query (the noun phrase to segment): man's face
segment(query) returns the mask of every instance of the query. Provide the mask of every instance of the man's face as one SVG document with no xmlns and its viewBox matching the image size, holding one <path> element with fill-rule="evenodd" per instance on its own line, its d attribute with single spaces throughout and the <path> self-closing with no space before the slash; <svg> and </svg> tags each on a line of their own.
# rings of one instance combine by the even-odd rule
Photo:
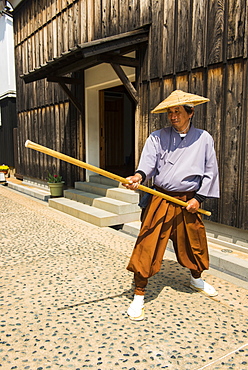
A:
<svg viewBox="0 0 248 370">
<path fill-rule="evenodd" d="M 185 130 L 188 126 L 190 118 L 193 116 L 193 113 L 187 113 L 183 106 L 177 106 L 168 109 L 168 117 L 172 125 L 176 130 L 180 132 Z"/>
</svg>

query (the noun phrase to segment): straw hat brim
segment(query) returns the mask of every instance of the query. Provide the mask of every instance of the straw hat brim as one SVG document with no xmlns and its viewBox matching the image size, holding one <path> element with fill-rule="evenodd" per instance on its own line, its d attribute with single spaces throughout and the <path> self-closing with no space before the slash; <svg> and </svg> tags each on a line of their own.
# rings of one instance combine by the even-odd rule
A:
<svg viewBox="0 0 248 370">
<path fill-rule="evenodd" d="M 210 101 L 210 99 L 197 95 L 189 93 L 184 92 L 180 90 L 175 90 L 164 100 L 151 111 L 151 113 L 161 113 L 166 112 L 169 108 L 177 106 L 186 105 L 190 105 L 194 106 L 205 103 Z"/>
</svg>

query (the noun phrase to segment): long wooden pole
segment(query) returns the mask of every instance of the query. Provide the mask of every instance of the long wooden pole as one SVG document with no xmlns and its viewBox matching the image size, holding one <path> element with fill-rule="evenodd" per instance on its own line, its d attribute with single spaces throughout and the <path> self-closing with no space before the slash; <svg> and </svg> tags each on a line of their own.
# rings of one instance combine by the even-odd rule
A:
<svg viewBox="0 0 248 370">
<path fill-rule="evenodd" d="M 97 173 L 101 175 L 125 184 L 129 184 L 129 180 L 120 176 L 116 175 L 112 173 L 89 164 L 61 153 L 43 146 L 33 142 L 28 139 L 25 143 L 25 147 L 30 148 L 43 153 L 59 159 L 69 163 L 77 166 L 91 171 Z M 139 190 L 155 195 L 184 207 L 188 207 L 188 203 L 175 198 L 150 188 L 143 185 L 139 185 L 138 188 Z M 211 212 L 199 208 L 197 212 L 210 216 Z"/>
</svg>

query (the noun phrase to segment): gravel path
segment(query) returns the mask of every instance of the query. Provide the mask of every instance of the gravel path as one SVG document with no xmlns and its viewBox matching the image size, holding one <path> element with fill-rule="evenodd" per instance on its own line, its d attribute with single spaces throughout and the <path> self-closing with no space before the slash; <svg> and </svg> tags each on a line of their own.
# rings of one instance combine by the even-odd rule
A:
<svg viewBox="0 0 248 370">
<path fill-rule="evenodd" d="M 226 369 L 239 369 L 244 370 L 248 368 L 248 309 L 247 290 L 207 273 L 203 277 L 219 291 L 217 298 L 209 298 L 188 288 L 189 272 L 174 261 L 165 259 L 160 272 L 150 279 L 146 298 L 145 321 L 133 323 L 127 317 L 126 310 L 132 298 L 132 275 L 125 269 L 133 246 L 131 239 L 105 228 L 101 229 L 48 207 L 47 203 L 38 201 L 0 185 L 1 207 L 0 217 L 1 233 L 1 320 L 0 367 L 4 370 L 14 369 L 25 370 L 61 369 L 128 370 L 171 369 L 175 370 Z"/>
</svg>

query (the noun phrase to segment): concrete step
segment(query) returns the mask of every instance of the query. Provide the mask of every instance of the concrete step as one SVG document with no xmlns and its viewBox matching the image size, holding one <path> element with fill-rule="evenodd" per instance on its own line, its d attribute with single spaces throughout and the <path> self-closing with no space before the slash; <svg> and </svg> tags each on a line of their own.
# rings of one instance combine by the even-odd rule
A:
<svg viewBox="0 0 248 370">
<path fill-rule="evenodd" d="M 136 204 L 132 203 L 124 202 L 120 200 L 107 197 L 103 197 L 99 195 L 75 189 L 64 190 L 64 196 L 69 199 L 102 209 L 113 213 L 117 214 L 140 213 L 140 207 Z"/>
<path fill-rule="evenodd" d="M 212 241 L 210 242 L 208 239 L 208 244 L 210 259 L 210 266 L 216 269 L 224 272 L 228 274 L 242 279 L 248 282 L 248 254 L 245 252 L 241 252 L 235 249 L 236 245 L 233 245 L 227 249 L 218 244 L 218 240 Z"/>
<path fill-rule="evenodd" d="M 235 245 L 235 249 L 248 253 L 248 230 L 239 229 L 234 227 L 229 226 L 212 222 L 213 221 L 205 220 L 204 221 L 209 242 L 210 240 L 211 242 L 211 237 L 214 241 L 218 238 L 218 244 L 226 248 L 232 247 L 232 245 Z"/>
<path fill-rule="evenodd" d="M 248 252 L 247 248 L 243 248 L 236 244 L 232 243 L 223 243 L 223 241 L 217 238 L 213 238 L 212 236 L 208 236 L 208 225 L 207 223 L 206 228 L 208 242 L 210 261 L 210 267 L 225 273 L 243 280 L 248 281 Z M 139 221 L 135 221 L 124 224 L 121 231 L 136 238 L 139 233 L 141 222 Z M 169 240 L 167 247 L 167 250 L 174 254 L 174 250 L 172 242 Z"/>
<path fill-rule="evenodd" d="M 15 183 L 11 181 L 7 181 L 7 183 L 8 187 L 12 189 L 33 197 L 40 200 L 44 201 L 48 201 L 48 200 L 50 197 L 50 191 L 45 189 L 41 189 L 40 187 L 30 186 L 19 184 Z"/>
<path fill-rule="evenodd" d="M 118 215 L 114 213 L 103 210 L 90 205 L 77 202 L 77 201 L 66 198 L 54 198 L 49 200 L 49 206 L 60 211 L 88 222 L 100 227 L 105 227 L 119 225 L 125 223 L 127 223 L 139 218 L 139 212 Z"/>
<path fill-rule="evenodd" d="M 36 188 L 40 188 L 44 190 L 47 190 L 49 193 L 49 187 L 47 182 L 36 179 L 33 179 L 24 177 L 22 182 L 24 186 L 25 185 L 32 186 Z"/>
<path fill-rule="evenodd" d="M 139 200 L 139 194 L 133 191 L 123 188 L 118 188 L 98 183 L 88 182 L 75 182 L 75 189 L 78 190 L 103 196 L 103 197 L 107 197 L 119 200 L 125 202 L 129 203 L 138 204 Z"/>
<path fill-rule="evenodd" d="M 139 220 L 135 220 L 135 221 L 127 223 L 124 224 L 122 230 L 124 232 L 135 237 L 137 237 L 139 233 L 140 229 L 141 223 Z"/>
<path fill-rule="evenodd" d="M 64 191 L 64 197 L 72 200 L 92 206 L 95 199 L 99 198 L 101 199 L 102 197 L 103 196 L 91 193 L 76 189 L 69 189 Z"/>
<path fill-rule="evenodd" d="M 92 175 L 90 176 L 89 177 L 90 182 L 97 183 L 107 185 L 113 187 L 119 187 L 124 188 L 118 181 L 99 175 Z"/>
</svg>

